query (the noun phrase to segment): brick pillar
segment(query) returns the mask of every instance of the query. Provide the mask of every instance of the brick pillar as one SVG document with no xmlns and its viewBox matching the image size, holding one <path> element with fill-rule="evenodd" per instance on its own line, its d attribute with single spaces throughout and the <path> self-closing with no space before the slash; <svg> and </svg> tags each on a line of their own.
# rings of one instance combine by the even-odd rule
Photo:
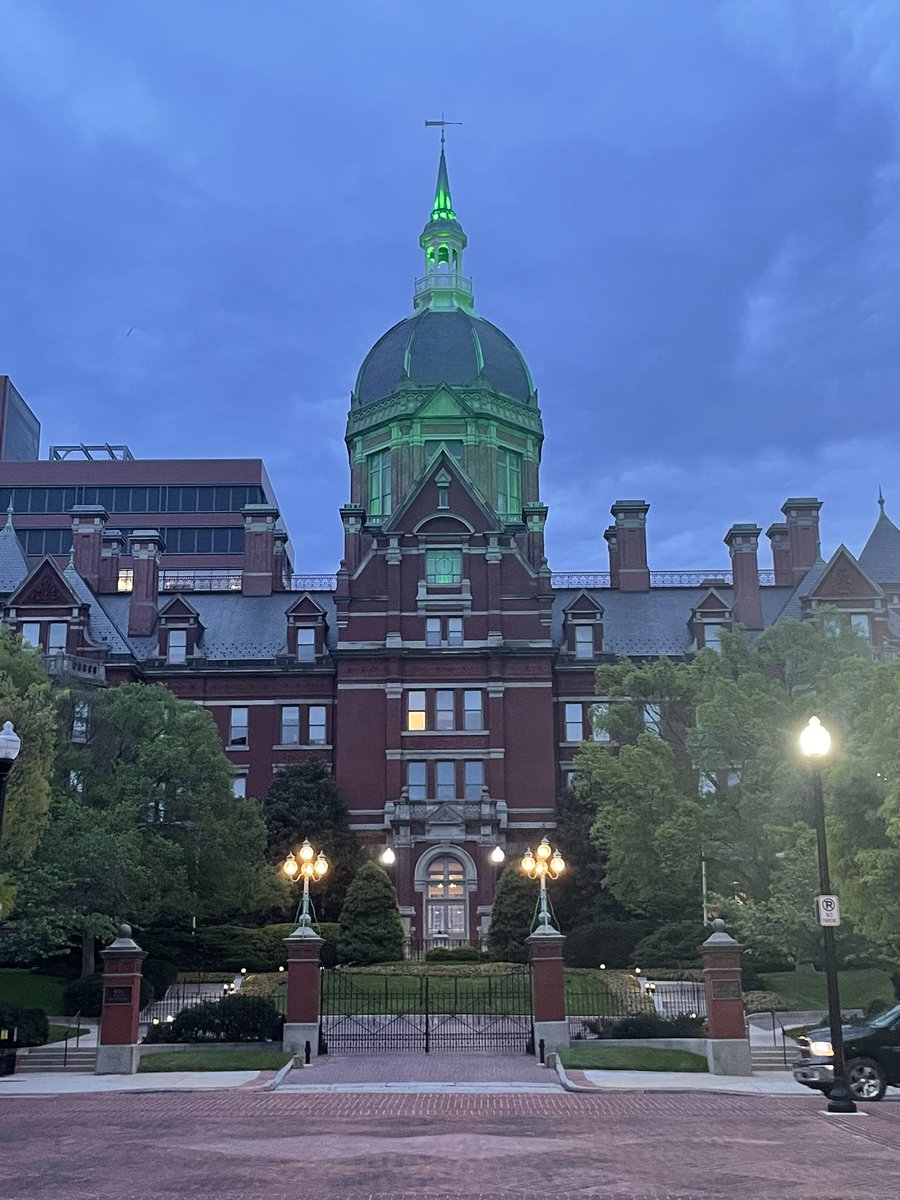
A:
<svg viewBox="0 0 900 1200">
<path fill-rule="evenodd" d="M 791 557 L 787 523 L 783 522 L 777 522 L 771 524 L 766 533 L 771 545 L 774 575 L 774 581 L 777 586 L 793 586 L 793 575 L 791 567 Z"/>
<path fill-rule="evenodd" d="M 325 941 L 308 927 L 298 927 L 293 934 L 284 939 L 288 957 L 288 970 L 286 1020 L 283 1037 L 283 1048 L 301 1056 L 305 1053 L 305 1046 L 308 1041 L 312 1058 L 318 1054 L 320 982 L 320 950 Z"/>
<path fill-rule="evenodd" d="M 136 1070 L 142 963 L 146 955 L 132 938 L 130 925 L 121 925 L 117 939 L 99 953 L 104 962 L 103 993 L 98 1052 L 95 1072 L 99 1074 L 133 1074 Z"/>
<path fill-rule="evenodd" d="M 650 587 L 650 574 L 648 564 L 646 537 L 646 516 L 650 505 L 641 500 L 618 500 L 612 505 L 611 512 L 615 519 L 617 552 L 618 586 L 622 591 L 647 591 Z"/>
<path fill-rule="evenodd" d="M 149 636 L 155 632 L 158 616 L 158 605 L 160 558 L 165 544 L 157 530 L 135 530 L 131 537 L 131 550 L 133 570 L 133 586 L 129 601 L 128 622 L 128 636 Z"/>
<path fill-rule="evenodd" d="M 703 968 L 709 1035 L 707 1056 L 710 1072 L 716 1074 L 751 1075 L 750 1050 L 746 1029 L 741 980 L 741 945 L 725 932 L 725 922 L 717 918 L 713 923 L 714 933 L 700 946 Z"/>
<path fill-rule="evenodd" d="M 288 565 L 286 555 L 286 548 L 288 540 L 287 531 L 275 529 L 274 538 L 273 590 L 278 591 L 288 590 L 289 581 L 287 577 Z"/>
<path fill-rule="evenodd" d="M 527 938 L 531 972 L 535 1051 L 539 1052 L 540 1040 L 544 1041 L 545 1054 L 570 1045 L 566 1006 L 562 951 L 564 936 L 551 927 L 543 927 Z"/>
<path fill-rule="evenodd" d="M 758 538 L 762 530 L 754 524 L 733 524 L 724 538 L 732 560 L 733 585 L 733 612 L 735 620 L 743 625 L 746 629 L 755 631 L 763 629 L 763 617 L 758 565 Z"/>
<path fill-rule="evenodd" d="M 547 506 L 539 502 L 530 502 L 524 505 L 523 513 L 528 533 L 528 560 L 535 569 L 539 570 L 546 565 L 545 544 L 545 528 L 548 512 Z"/>
<path fill-rule="evenodd" d="M 271 595 L 273 590 L 273 573 L 275 562 L 275 525 L 280 513 L 276 507 L 266 504 L 248 504 L 241 510 L 244 518 L 244 555 L 241 590 L 244 595 L 263 596 Z"/>
<path fill-rule="evenodd" d="M 121 562 L 121 557 L 126 545 L 124 535 L 118 529 L 107 529 L 104 534 L 102 543 L 100 567 L 100 576 L 98 590 L 100 594 L 114 594 L 118 592 L 119 573 Z"/>
<path fill-rule="evenodd" d="M 781 510 L 786 518 L 791 560 L 792 580 L 795 585 L 802 581 L 810 567 L 814 565 L 819 556 L 819 514 L 822 504 L 816 497 L 793 497 L 787 499 Z"/>
<path fill-rule="evenodd" d="M 98 591 L 101 571 L 101 558 L 104 532 L 108 516 L 107 510 L 101 505 L 78 505 L 70 510 L 75 569 L 93 591 Z"/>
<path fill-rule="evenodd" d="M 617 530 L 615 525 L 611 525 L 604 532 L 604 538 L 608 544 L 610 588 L 619 588 L 619 571 L 618 538 Z"/>
</svg>

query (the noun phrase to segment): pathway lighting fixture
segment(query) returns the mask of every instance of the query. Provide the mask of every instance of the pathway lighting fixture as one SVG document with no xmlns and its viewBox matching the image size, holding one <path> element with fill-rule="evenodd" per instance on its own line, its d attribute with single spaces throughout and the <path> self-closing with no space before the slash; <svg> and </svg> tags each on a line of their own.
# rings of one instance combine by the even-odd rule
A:
<svg viewBox="0 0 900 1200">
<path fill-rule="evenodd" d="M 833 1082 L 828 1100 L 827 1111 L 835 1113 L 855 1113 L 857 1109 L 846 1083 L 842 1024 L 833 927 L 823 925 L 824 957 L 833 1066 Z M 820 897 L 832 897 L 828 858 L 820 762 L 829 755 L 832 741 L 830 733 L 817 716 L 812 716 L 799 737 L 800 750 L 810 763 L 814 796 L 814 816 L 817 840 L 819 873 Z"/>
<path fill-rule="evenodd" d="M 539 928 L 538 932 L 555 932 L 552 922 L 546 884 L 548 878 L 555 881 L 564 872 L 566 865 L 558 850 L 553 850 L 545 835 L 534 854 L 528 848 L 520 863 L 521 870 L 532 880 L 538 879 L 540 883 L 537 922 Z"/>
<path fill-rule="evenodd" d="M 389 846 L 384 849 L 379 857 L 379 861 L 383 866 L 388 867 L 392 866 L 396 861 L 396 855 L 393 849 Z"/>
<path fill-rule="evenodd" d="M 247 973 L 247 968 L 243 966 L 240 970 L 240 974 L 245 977 Z"/>
<path fill-rule="evenodd" d="M 302 877 L 303 885 L 303 892 L 296 919 L 298 929 L 308 929 L 312 923 L 312 908 L 309 891 L 310 881 L 322 879 L 330 867 L 323 851 L 316 852 L 305 838 L 298 851 L 291 851 L 282 865 L 282 871 L 291 880 Z"/>
<path fill-rule="evenodd" d="M 6 721 L 0 731 L 0 838 L 2 838 L 3 825 L 8 775 L 21 749 L 21 740 L 15 732 L 11 721 Z"/>
<path fill-rule="evenodd" d="M 600 963 L 599 965 L 599 969 L 602 970 L 606 970 L 606 964 L 604 963 Z"/>
</svg>

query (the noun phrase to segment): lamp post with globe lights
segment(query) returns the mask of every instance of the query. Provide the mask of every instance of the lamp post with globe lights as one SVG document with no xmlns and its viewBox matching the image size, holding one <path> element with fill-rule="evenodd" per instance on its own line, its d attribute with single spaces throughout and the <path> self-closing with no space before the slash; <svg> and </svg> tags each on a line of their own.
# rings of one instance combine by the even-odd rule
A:
<svg viewBox="0 0 900 1200">
<path fill-rule="evenodd" d="M 842 1024 L 833 927 L 823 926 L 824 957 L 833 1067 L 833 1083 L 829 1094 L 827 1110 L 834 1113 L 855 1113 L 857 1109 L 846 1083 Z M 823 897 L 832 895 L 828 859 L 823 794 L 820 764 L 829 754 L 832 741 L 830 733 L 816 716 L 812 716 L 800 734 L 799 743 L 802 754 L 810 763 L 814 796 L 814 817 L 817 839 L 820 893 Z"/>
<path fill-rule="evenodd" d="M 0 839 L 2 839 L 3 823 L 4 816 L 8 775 L 21 749 L 21 740 L 15 732 L 11 721 L 6 721 L 0 731 Z"/>
<path fill-rule="evenodd" d="M 327 859 L 321 850 L 317 854 L 306 838 L 297 852 L 291 851 L 282 865 L 282 871 L 292 881 L 299 877 L 303 880 L 303 890 L 302 897 L 297 914 L 297 929 L 309 929 L 312 923 L 312 907 L 309 890 L 310 881 L 322 879 L 329 869 Z"/>
<path fill-rule="evenodd" d="M 553 850 L 545 835 L 533 855 L 529 847 L 521 860 L 520 868 L 531 880 L 538 879 L 540 883 L 540 890 L 536 923 L 539 928 L 535 931 L 539 933 L 554 930 L 547 890 L 547 880 L 557 880 L 564 871 L 566 866 L 565 862 L 558 850 Z"/>
</svg>

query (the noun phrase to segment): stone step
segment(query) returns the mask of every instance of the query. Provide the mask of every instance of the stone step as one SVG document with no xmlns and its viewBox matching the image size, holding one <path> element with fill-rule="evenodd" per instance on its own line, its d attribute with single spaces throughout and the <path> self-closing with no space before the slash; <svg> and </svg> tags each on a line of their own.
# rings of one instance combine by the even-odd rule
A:
<svg viewBox="0 0 900 1200">
<path fill-rule="evenodd" d="M 84 1073 L 93 1071 L 96 1064 L 97 1048 L 69 1048 L 67 1055 L 62 1048 L 51 1047 L 31 1049 L 28 1054 L 19 1058 L 16 1068 L 16 1074 L 25 1073 L 69 1071 Z"/>
</svg>

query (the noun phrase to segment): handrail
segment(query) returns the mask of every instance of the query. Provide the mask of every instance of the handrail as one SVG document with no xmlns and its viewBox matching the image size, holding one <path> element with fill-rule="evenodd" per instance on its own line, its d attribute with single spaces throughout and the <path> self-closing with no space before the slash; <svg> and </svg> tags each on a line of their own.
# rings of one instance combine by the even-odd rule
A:
<svg viewBox="0 0 900 1200">
<path fill-rule="evenodd" d="M 79 1044 L 81 1033 L 80 1020 L 83 1010 L 79 1010 L 74 1017 L 75 1023 L 74 1031 L 76 1036 L 75 1039 L 75 1048 L 77 1049 Z M 67 1066 L 68 1047 L 69 1039 L 72 1032 L 72 1026 L 67 1024 L 64 1042 L 63 1069 Z"/>
</svg>

